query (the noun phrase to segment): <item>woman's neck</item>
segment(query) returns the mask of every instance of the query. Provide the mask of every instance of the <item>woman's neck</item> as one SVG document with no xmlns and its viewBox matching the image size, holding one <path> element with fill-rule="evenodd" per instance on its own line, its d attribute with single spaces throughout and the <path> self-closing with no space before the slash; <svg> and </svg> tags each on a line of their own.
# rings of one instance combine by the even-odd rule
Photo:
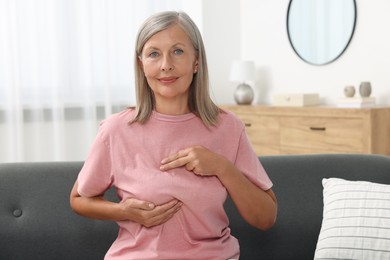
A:
<svg viewBox="0 0 390 260">
<path fill-rule="evenodd" d="M 172 104 L 156 104 L 156 112 L 163 114 L 172 115 L 181 115 L 190 113 L 190 111 L 187 104 L 183 105 L 175 105 L 171 103 Z"/>
</svg>

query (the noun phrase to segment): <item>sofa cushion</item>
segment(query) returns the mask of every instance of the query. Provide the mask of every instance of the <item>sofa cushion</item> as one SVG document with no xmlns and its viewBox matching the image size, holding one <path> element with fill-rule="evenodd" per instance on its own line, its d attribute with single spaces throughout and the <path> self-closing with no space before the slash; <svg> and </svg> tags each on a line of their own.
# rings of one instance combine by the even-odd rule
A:
<svg viewBox="0 0 390 260">
<path fill-rule="evenodd" d="M 390 185 L 376 183 L 364 181 L 349 181 L 338 178 L 324 178 L 322 182 L 324 187 L 323 192 L 324 207 L 323 214 L 323 220 L 315 254 L 315 259 L 390 259 Z"/>
</svg>

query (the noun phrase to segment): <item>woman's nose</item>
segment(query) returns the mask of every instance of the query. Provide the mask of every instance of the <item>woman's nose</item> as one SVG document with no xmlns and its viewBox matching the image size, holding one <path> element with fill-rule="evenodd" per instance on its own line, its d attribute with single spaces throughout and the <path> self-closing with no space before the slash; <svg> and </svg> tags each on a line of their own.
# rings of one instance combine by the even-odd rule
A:
<svg viewBox="0 0 390 260">
<path fill-rule="evenodd" d="M 171 60 L 169 56 L 165 56 L 162 60 L 161 69 L 163 71 L 170 71 L 174 69 L 174 67 Z"/>
</svg>

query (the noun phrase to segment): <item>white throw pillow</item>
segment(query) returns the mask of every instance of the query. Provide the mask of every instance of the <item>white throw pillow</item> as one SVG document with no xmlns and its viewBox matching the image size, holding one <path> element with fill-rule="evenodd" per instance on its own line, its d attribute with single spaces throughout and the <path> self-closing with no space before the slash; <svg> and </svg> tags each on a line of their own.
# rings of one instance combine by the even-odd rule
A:
<svg viewBox="0 0 390 260">
<path fill-rule="evenodd" d="M 331 178 L 322 180 L 323 188 L 323 196 L 324 204 L 322 225 L 318 240 L 314 258 L 317 259 L 365 259 L 369 260 L 380 259 L 390 259 L 390 185 L 360 181 L 351 181 L 335 178 Z"/>
</svg>

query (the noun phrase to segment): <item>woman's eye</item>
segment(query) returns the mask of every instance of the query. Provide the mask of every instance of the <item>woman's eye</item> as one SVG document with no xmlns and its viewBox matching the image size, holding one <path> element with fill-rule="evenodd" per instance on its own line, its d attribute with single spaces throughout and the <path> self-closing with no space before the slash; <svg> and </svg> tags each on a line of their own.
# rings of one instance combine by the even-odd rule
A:
<svg viewBox="0 0 390 260">
<path fill-rule="evenodd" d="M 181 49 L 176 49 L 175 51 L 174 49 L 174 54 L 179 55 L 183 54 L 183 50 Z"/>
<path fill-rule="evenodd" d="M 151 52 L 149 55 L 149 57 L 153 58 L 158 57 L 159 53 L 158 55 L 158 52 L 154 51 L 155 52 Z"/>
</svg>

